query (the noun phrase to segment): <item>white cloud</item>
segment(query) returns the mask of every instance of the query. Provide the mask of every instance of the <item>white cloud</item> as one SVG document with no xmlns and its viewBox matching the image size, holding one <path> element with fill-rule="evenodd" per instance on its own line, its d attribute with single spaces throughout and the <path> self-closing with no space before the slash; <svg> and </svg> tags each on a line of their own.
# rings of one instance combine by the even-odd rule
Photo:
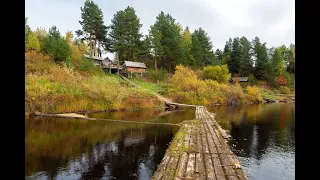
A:
<svg viewBox="0 0 320 180">
<path fill-rule="evenodd" d="M 278 46 L 283 44 L 288 45 L 295 42 L 295 4 L 294 0 L 284 0 L 280 1 L 276 0 L 208 0 L 160 0 L 119 0 L 115 1 L 95 0 L 103 12 L 106 25 L 111 24 L 111 19 L 116 12 L 130 6 L 134 7 L 142 25 L 141 32 L 146 34 L 151 25 L 156 21 L 156 16 L 162 11 L 171 15 L 184 27 L 189 26 L 191 31 L 200 27 L 204 29 L 211 38 L 215 49 L 218 48 L 223 49 L 226 41 L 230 38 L 246 36 L 250 41 L 257 35 L 263 42 L 267 42 L 267 47 Z M 84 5 L 84 1 L 72 0 L 67 1 L 61 0 L 52 1 L 46 0 L 26 0 L 26 16 L 29 17 L 29 23 L 32 29 L 42 26 L 47 29 L 55 24 L 63 35 L 68 30 L 74 31 L 81 28 L 79 23 L 80 17 L 80 7 Z"/>
</svg>

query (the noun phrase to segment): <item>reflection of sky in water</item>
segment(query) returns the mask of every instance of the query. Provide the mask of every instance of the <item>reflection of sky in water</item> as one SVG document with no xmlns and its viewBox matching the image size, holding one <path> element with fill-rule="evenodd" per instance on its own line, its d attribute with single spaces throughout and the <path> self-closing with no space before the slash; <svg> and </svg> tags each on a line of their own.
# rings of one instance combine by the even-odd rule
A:
<svg viewBox="0 0 320 180">
<path fill-rule="evenodd" d="M 240 109 L 231 109 L 229 106 L 228 109 L 216 109 L 213 111 L 219 113 L 219 110 L 227 114 L 229 111 L 230 115 L 225 115 L 222 120 L 226 122 L 230 120 L 231 126 L 230 132 L 233 139 L 231 143 L 233 151 L 236 153 L 245 172 L 249 179 L 266 180 L 291 180 L 295 179 L 295 145 L 294 104 L 267 104 L 269 105 L 264 105 L 244 107 Z"/>
<path fill-rule="evenodd" d="M 61 140 L 63 147 L 56 147 L 50 144 L 35 151 L 32 155 L 27 157 L 31 167 L 28 169 L 30 173 L 26 179 L 94 179 L 95 176 L 101 179 L 150 179 L 156 168 L 160 162 L 173 135 L 173 130 L 166 126 L 148 126 L 135 128 L 127 125 L 129 124 L 120 125 L 117 123 L 102 123 L 107 127 L 105 131 L 91 131 L 79 140 L 74 137 L 75 153 L 63 150 L 70 146 L 67 138 Z M 275 104 L 273 105 L 262 105 L 238 108 L 226 107 L 216 107 L 211 111 L 217 114 L 217 121 L 224 127 L 229 127 L 231 136 L 233 137 L 232 146 L 233 151 L 237 154 L 243 168 L 249 179 L 268 180 L 295 179 L 295 137 L 294 114 L 294 105 L 286 104 Z M 194 112 L 189 112 L 165 113 L 159 112 L 145 111 L 143 112 L 131 112 L 128 116 L 118 113 L 99 114 L 105 118 L 111 118 L 125 119 L 126 116 L 130 120 L 139 119 L 139 116 L 143 116 L 142 121 L 167 122 L 178 123 L 185 119 L 190 119 L 194 118 Z M 69 131 L 70 128 L 74 127 L 74 123 L 66 124 L 64 119 L 61 124 L 42 121 L 37 121 L 49 129 L 47 134 L 52 135 L 51 131 L 63 127 L 58 132 L 64 133 Z M 86 131 L 87 126 L 97 124 L 89 127 L 94 129 L 104 125 L 93 122 L 84 125 Z M 97 133 L 106 133 L 106 137 L 96 139 Z M 89 144 L 90 138 L 93 139 L 94 145 Z M 118 127 L 119 129 L 109 133 L 110 130 Z M 31 125 L 28 129 L 35 130 Z"/>
<path fill-rule="evenodd" d="M 265 154 L 263 154 L 261 159 L 240 157 L 239 160 L 240 160 L 244 170 L 249 173 L 247 173 L 247 175 L 249 179 L 256 179 L 261 180 L 259 179 L 272 180 L 282 180 L 295 179 L 294 172 L 295 174 L 295 154 L 293 153 L 281 152 L 272 148 L 269 148 Z"/>
<path fill-rule="evenodd" d="M 121 123 L 90 122 L 82 124 L 78 124 L 79 121 L 73 121 L 46 119 L 48 120 L 28 121 L 28 130 L 43 132 L 45 136 L 56 138 L 64 137 L 55 142 L 50 140 L 46 146 L 41 145 L 41 138 L 35 139 L 36 141 L 28 141 L 38 143 L 36 148 L 29 148 L 30 150 L 26 152 L 26 159 L 28 166 L 26 169 L 27 175 L 25 179 L 116 179 L 150 179 L 161 160 L 169 143 L 173 139 L 173 134 L 180 128 L 176 126 L 148 125 Z M 161 116 L 164 121 L 171 121 L 170 119 L 175 117 L 173 112 Z M 69 129 L 85 131 L 84 135 L 80 133 L 80 137 L 74 136 Z M 68 134 L 68 136 L 62 136 L 59 134 Z M 54 146 L 57 144 L 62 146 Z M 180 111 L 177 115 L 181 114 Z"/>
<path fill-rule="evenodd" d="M 81 179 L 82 173 L 90 170 L 93 166 L 102 161 L 103 161 L 104 165 L 104 173 L 102 174 L 100 179 L 115 179 L 117 178 L 112 176 L 110 169 L 113 163 L 108 161 L 105 157 L 106 153 L 108 155 L 112 154 L 113 155 L 118 155 L 118 148 L 115 142 L 112 142 L 106 145 L 104 144 L 99 144 L 92 149 L 93 162 L 89 161 L 88 157 L 84 155 L 80 157 L 75 158 L 69 161 L 67 167 L 59 167 L 58 172 L 55 179 L 63 179 L 68 180 Z M 128 172 L 133 179 L 142 179 L 140 180 L 150 179 L 154 171 L 152 167 L 152 162 L 156 153 L 156 147 L 150 144 L 148 153 L 138 158 L 138 167 L 137 171 L 130 171 Z M 33 175 L 26 177 L 26 179 L 50 179 L 47 173 L 42 171 L 33 174 Z M 125 169 L 127 167 L 121 167 Z"/>
</svg>

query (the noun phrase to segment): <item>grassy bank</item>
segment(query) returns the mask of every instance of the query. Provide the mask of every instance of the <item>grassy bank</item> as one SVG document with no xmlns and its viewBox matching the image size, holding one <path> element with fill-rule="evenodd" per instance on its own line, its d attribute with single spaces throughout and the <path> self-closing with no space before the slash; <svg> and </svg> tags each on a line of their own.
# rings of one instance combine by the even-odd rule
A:
<svg viewBox="0 0 320 180">
<path fill-rule="evenodd" d="M 44 113 L 88 112 L 110 110 L 139 109 L 164 107 L 164 104 L 149 92 L 151 91 L 156 92 L 173 101 L 179 103 L 210 106 L 219 104 L 226 105 L 261 103 L 264 97 L 277 100 L 285 99 L 285 96 L 276 96 L 281 93 L 286 94 L 293 93 L 288 87 L 281 87 L 278 89 L 272 89 L 262 82 L 254 84 L 238 84 L 232 85 L 228 83 L 218 82 L 211 79 L 205 79 L 195 71 L 183 66 L 178 66 L 174 75 L 163 78 L 159 81 L 149 77 L 148 73 L 144 78 L 134 79 L 131 80 L 143 88 L 140 89 L 133 87 L 116 75 L 107 74 L 101 69 L 95 66 L 89 60 L 85 59 L 73 52 L 72 63 L 68 65 L 63 62 L 56 62 L 50 56 L 40 53 L 30 51 L 25 53 L 26 61 L 26 72 L 25 76 L 26 86 L 26 112 L 27 114 L 37 111 Z"/>
<path fill-rule="evenodd" d="M 204 79 L 195 71 L 183 66 L 177 66 L 177 70 L 173 76 L 162 81 L 155 81 L 147 76 L 142 79 L 134 79 L 133 81 L 140 86 L 165 96 L 175 102 L 189 104 L 210 106 L 219 104 L 224 105 L 250 104 L 255 103 L 262 103 L 264 98 L 268 98 L 277 100 L 281 100 L 287 98 L 284 96 L 278 96 L 279 92 L 287 94 L 294 93 L 288 87 L 281 87 L 278 89 L 273 89 L 264 82 L 250 83 L 237 83 L 233 85 L 228 83 L 218 83 L 217 81 L 209 79 Z"/>
<path fill-rule="evenodd" d="M 88 64 L 87 60 L 80 58 L 76 61 L 73 61 L 72 68 L 68 67 L 63 63 L 57 63 L 50 57 L 41 53 L 31 52 L 26 52 L 26 72 L 25 76 L 26 86 L 26 114 L 38 111 L 45 113 L 57 113 L 68 112 L 91 111 L 114 110 L 150 108 L 162 107 L 164 105 L 157 98 L 146 91 L 142 89 L 138 89 L 130 86 L 115 75 L 106 74 L 100 69 L 93 66 L 93 64 Z"/>
</svg>

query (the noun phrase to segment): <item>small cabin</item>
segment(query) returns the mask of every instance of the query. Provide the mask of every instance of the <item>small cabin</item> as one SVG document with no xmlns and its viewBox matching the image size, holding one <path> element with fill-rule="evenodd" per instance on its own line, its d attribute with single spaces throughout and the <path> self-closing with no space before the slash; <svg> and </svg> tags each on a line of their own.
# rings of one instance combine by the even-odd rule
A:
<svg viewBox="0 0 320 180">
<path fill-rule="evenodd" d="M 236 82 L 247 82 L 248 81 L 248 77 L 233 77 L 231 78 L 232 82 L 238 81 Z"/>
<path fill-rule="evenodd" d="M 140 62 L 124 61 L 124 64 L 122 66 L 123 71 L 127 73 L 128 75 L 130 74 L 132 78 L 132 73 L 140 73 L 142 76 L 142 73 L 145 73 L 147 68 L 145 64 Z"/>
<path fill-rule="evenodd" d="M 113 60 L 112 60 L 108 58 L 104 58 L 96 56 L 91 56 L 93 57 L 89 56 L 91 55 L 83 54 L 83 56 L 89 59 L 92 58 L 94 61 L 95 65 L 100 67 L 101 68 L 108 68 L 110 64 L 111 66 L 114 65 Z"/>
</svg>

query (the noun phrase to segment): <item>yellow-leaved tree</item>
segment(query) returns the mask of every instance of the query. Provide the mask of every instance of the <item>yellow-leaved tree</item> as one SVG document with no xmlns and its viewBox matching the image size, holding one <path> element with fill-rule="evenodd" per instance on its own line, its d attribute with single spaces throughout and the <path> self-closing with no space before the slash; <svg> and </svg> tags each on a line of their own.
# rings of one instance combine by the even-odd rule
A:
<svg viewBox="0 0 320 180">
<path fill-rule="evenodd" d="M 205 79 L 210 79 L 215 80 L 220 83 L 227 83 L 231 76 L 230 72 L 229 74 L 229 70 L 226 64 L 221 66 L 217 65 L 215 66 L 207 66 L 203 68 L 203 75 Z"/>
<path fill-rule="evenodd" d="M 39 42 L 40 46 L 40 50 L 43 51 L 44 49 L 46 39 L 48 35 L 48 34 L 45 29 L 40 27 L 41 28 L 37 28 L 34 32 Z"/>
<path fill-rule="evenodd" d="M 40 44 L 38 39 L 35 33 L 34 32 L 30 32 L 27 39 L 26 45 L 26 49 L 29 50 L 33 50 L 37 52 L 41 51 L 40 50 Z"/>
<path fill-rule="evenodd" d="M 187 67 L 181 66 L 183 65 L 177 65 L 176 68 L 175 74 L 173 75 L 172 80 L 173 85 L 179 88 L 184 91 L 196 91 L 205 84 L 204 83 L 204 82 L 198 79 L 196 73 L 192 70 Z"/>
</svg>

